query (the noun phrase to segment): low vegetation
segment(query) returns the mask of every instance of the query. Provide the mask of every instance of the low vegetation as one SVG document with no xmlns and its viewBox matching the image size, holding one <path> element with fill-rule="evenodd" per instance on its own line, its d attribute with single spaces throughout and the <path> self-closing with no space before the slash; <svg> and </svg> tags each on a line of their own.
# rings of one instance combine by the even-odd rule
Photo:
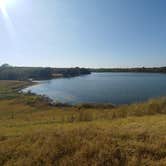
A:
<svg viewBox="0 0 166 166">
<path fill-rule="evenodd" d="M 139 67 L 141 68 L 105 68 L 91 69 L 92 72 L 136 72 L 151 73 L 166 73 L 166 67 L 157 67 L 149 68 L 141 67 L 143 68 Z"/>
<path fill-rule="evenodd" d="M 3 64 L 5 65 L 0 66 L 0 80 L 33 80 L 31 79 L 38 80 L 43 80 L 60 77 L 69 77 L 82 75 L 86 74 L 90 74 L 90 72 L 88 69 L 82 68 L 77 68 L 79 67 L 73 68 L 51 68 L 33 67 L 14 67 L 7 64 Z"/>
<path fill-rule="evenodd" d="M 26 94 L 18 93 L 21 88 L 30 84 L 30 82 L 12 81 L 0 81 L 0 165 L 9 166 L 17 165 L 34 166 L 56 165 L 69 166 L 92 166 L 111 166 L 140 166 L 144 165 L 149 166 L 166 166 L 166 98 L 161 98 L 149 101 L 144 103 L 120 106 L 104 105 L 94 105 L 86 104 L 73 106 L 59 105 L 55 106 L 43 97 L 34 95 L 30 93 Z"/>
</svg>

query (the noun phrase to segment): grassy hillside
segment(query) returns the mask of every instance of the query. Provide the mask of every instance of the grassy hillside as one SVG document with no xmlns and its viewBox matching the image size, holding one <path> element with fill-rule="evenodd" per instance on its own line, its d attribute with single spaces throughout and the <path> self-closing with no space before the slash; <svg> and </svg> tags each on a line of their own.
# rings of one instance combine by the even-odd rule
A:
<svg viewBox="0 0 166 166">
<path fill-rule="evenodd" d="M 100 166 L 108 166 L 112 165 L 119 166 L 127 165 L 134 166 L 144 165 L 153 166 L 166 166 L 166 98 L 162 98 L 142 103 L 116 107 L 111 106 L 97 106 L 81 105 L 70 107 L 56 107 L 51 105 L 41 97 L 30 94 L 18 94 L 18 90 L 21 87 L 27 86 L 28 82 L 8 81 L 0 81 L 0 158 L 0 165 L 39 166 L 51 165 L 74 166 L 85 166 L 89 165 Z"/>
</svg>

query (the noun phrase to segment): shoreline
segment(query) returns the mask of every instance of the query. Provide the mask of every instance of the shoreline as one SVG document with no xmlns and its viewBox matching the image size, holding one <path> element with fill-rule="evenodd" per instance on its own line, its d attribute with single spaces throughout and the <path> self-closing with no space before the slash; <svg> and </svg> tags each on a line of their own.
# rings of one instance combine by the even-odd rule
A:
<svg viewBox="0 0 166 166">
<path fill-rule="evenodd" d="M 95 106 L 97 105 L 101 106 L 102 105 L 106 106 L 107 105 L 111 105 L 115 107 L 126 105 L 137 104 L 143 103 L 148 101 L 152 99 L 156 99 L 161 98 L 165 96 L 166 96 L 166 95 L 155 95 L 155 94 L 144 99 L 145 98 L 143 98 L 139 100 L 132 100 L 125 102 L 125 98 L 124 101 L 124 102 L 119 103 L 115 101 L 114 103 L 111 103 L 111 101 L 102 102 L 104 100 L 101 100 L 101 102 L 93 102 L 89 102 L 89 100 L 87 100 L 84 102 L 80 102 L 76 100 L 77 101 L 63 101 L 59 99 L 57 102 L 58 96 L 56 96 L 50 97 L 48 92 L 48 95 L 33 92 L 32 93 L 30 88 L 29 92 L 28 92 L 28 88 L 26 91 L 22 92 L 22 93 L 30 93 L 37 96 L 43 96 L 44 98 L 48 98 L 50 100 L 50 104 L 55 105 L 63 105 L 70 106 L 85 105 L 89 105 L 91 107 L 95 105 Z M 22 90 L 23 90 L 29 87 L 44 83 L 45 80 L 32 80 L 30 84 L 27 86 L 21 89 Z M 58 78 L 50 79 L 47 81 L 51 80 L 54 80 L 59 79 L 70 78 L 68 77 L 60 77 Z M 147 73 L 150 74 L 160 74 L 160 73 Z M 81 75 L 82 76 L 78 75 L 80 76 L 74 76 L 77 77 L 84 77 Z M 142 72 L 138 72 L 142 74 L 144 73 Z M 97 72 L 93 72 L 91 74 L 95 73 Z M 109 72 L 112 73 L 116 73 L 114 72 Z M 123 72 L 126 73 L 130 73 L 128 72 Z M 108 72 L 104 72 L 102 73 L 106 73 Z M 69 77 L 72 78 L 74 77 Z"/>
<path fill-rule="evenodd" d="M 75 107 L 90 108 L 114 108 L 118 106 L 119 106 L 121 105 L 117 105 L 110 103 L 112 102 L 108 103 L 92 103 L 88 102 L 88 103 L 85 102 L 74 104 L 59 102 L 57 102 L 52 99 L 48 96 L 46 95 L 42 95 L 34 93 L 30 91 L 24 92 L 22 90 L 27 88 L 33 86 L 40 84 L 40 81 L 29 81 L 27 82 L 31 84 L 25 85 L 17 89 L 17 93 L 21 94 L 30 95 L 31 95 L 42 98 L 44 101 L 48 101 L 48 105 L 58 107 Z M 126 105 L 128 104 L 124 104 L 122 105 Z"/>
<path fill-rule="evenodd" d="M 101 103 L 89 102 L 82 102 L 73 104 L 69 103 L 67 103 L 59 101 L 56 102 L 55 100 L 46 95 L 42 95 L 34 93 L 30 91 L 24 92 L 22 90 L 27 88 L 33 86 L 37 85 L 41 83 L 41 81 L 28 81 L 29 84 L 21 87 L 18 89 L 18 93 L 29 95 L 31 95 L 42 98 L 43 101 L 47 101 L 48 103 L 48 105 L 55 107 L 71 107 L 94 108 L 115 108 L 123 106 L 127 106 L 137 104 L 142 104 L 148 102 L 148 101 L 158 99 L 166 97 L 164 96 L 152 97 L 145 100 L 132 102 L 130 103 L 118 104 L 114 104 L 110 102 L 106 103 L 102 102 Z"/>
</svg>

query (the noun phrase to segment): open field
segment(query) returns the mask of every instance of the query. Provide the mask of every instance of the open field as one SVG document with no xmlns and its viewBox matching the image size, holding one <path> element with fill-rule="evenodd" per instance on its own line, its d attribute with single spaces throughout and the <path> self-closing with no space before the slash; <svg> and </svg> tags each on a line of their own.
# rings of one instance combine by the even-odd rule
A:
<svg viewBox="0 0 166 166">
<path fill-rule="evenodd" d="M 108 166 L 112 165 L 119 166 L 127 165 L 134 166 L 144 165 L 151 166 L 166 166 L 166 98 L 151 100 L 145 103 L 114 107 L 110 106 L 99 106 L 79 105 L 71 107 L 56 107 L 51 105 L 40 97 L 30 94 L 19 94 L 17 90 L 31 83 L 27 82 L 9 81 L 0 81 L 0 165 L 36 166 L 49 165 L 76 166 L 81 165 Z"/>
</svg>

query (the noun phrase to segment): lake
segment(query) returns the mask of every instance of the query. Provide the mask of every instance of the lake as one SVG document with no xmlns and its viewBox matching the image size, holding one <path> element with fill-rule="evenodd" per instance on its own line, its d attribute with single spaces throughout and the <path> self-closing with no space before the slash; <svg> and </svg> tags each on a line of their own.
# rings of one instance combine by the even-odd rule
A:
<svg viewBox="0 0 166 166">
<path fill-rule="evenodd" d="M 151 98 L 163 96 L 166 96 L 166 74 L 142 73 L 91 73 L 93 74 L 76 77 L 70 78 L 62 78 L 44 81 L 42 81 L 37 85 L 32 86 L 27 88 L 23 90 L 25 92 L 30 91 L 34 93 L 47 96 L 57 102 L 70 103 L 68 104 L 85 103 L 102 103 L 125 104 L 131 104 L 129 103 L 144 101 Z"/>
</svg>

